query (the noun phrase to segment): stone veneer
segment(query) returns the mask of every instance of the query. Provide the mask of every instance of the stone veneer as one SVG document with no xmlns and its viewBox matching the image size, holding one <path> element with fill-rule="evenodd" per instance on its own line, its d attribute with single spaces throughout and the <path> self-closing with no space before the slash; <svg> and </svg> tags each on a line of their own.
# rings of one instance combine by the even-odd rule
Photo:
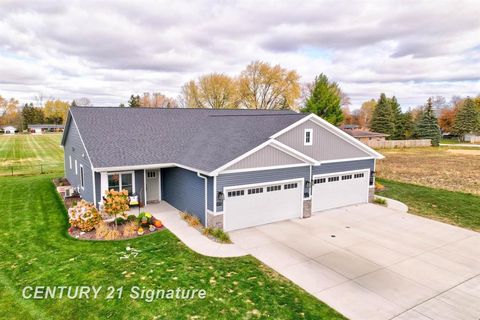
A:
<svg viewBox="0 0 480 320">
<path fill-rule="evenodd" d="M 369 188 L 369 193 L 368 198 L 369 202 L 373 202 L 375 192 L 375 188 L 374 187 L 370 187 L 372 188 Z"/>
<path fill-rule="evenodd" d="M 303 200 L 303 218 L 307 218 L 311 217 L 311 199 L 307 199 Z"/>
<path fill-rule="evenodd" d="M 215 215 L 214 214 L 209 212 L 208 214 L 207 212 L 207 226 L 209 227 L 223 229 L 223 214 L 219 214 Z"/>
</svg>

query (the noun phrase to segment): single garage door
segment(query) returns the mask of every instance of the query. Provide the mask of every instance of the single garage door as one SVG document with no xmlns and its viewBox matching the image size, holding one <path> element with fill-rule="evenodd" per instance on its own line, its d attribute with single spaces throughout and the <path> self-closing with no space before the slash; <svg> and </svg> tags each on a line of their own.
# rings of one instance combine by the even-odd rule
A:
<svg viewBox="0 0 480 320">
<path fill-rule="evenodd" d="M 294 180 L 296 181 L 276 182 L 271 182 L 267 184 L 257 185 L 245 187 L 233 187 L 225 188 L 225 195 L 224 210 L 225 214 L 224 221 L 225 224 L 224 229 L 228 231 L 260 225 L 278 221 L 301 217 L 303 206 L 303 180 Z"/>
<path fill-rule="evenodd" d="M 368 202 L 369 174 L 369 170 L 361 171 L 313 176 L 312 212 L 325 210 L 339 207 Z"/>
</svg>

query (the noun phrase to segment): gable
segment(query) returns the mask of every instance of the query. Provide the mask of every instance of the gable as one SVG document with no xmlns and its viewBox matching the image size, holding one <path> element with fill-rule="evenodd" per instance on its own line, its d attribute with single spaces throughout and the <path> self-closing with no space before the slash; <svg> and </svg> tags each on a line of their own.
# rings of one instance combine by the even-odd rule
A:
<svg viewBox="0 0 480 320">
<path fill-rule="evenodd" d="M 278 149 L 272 146 L 268 145 L 227 168 L 224 170 L 233 170 L 255 168 L 278 166 L 290 165 L 305 164 L 305 162 Z"/>
<path fill-rule="evenodd" d="M 356 146 L 352 143 L 326 129 L 310 119 L 276 137 L 276 140 L 318 161 L 325 161 L 342 159 L 372 157 L 372 155 Z M 304 145 L 304 133 L 306 129 L 312 129 L 312 145 Z"/>
</svg>

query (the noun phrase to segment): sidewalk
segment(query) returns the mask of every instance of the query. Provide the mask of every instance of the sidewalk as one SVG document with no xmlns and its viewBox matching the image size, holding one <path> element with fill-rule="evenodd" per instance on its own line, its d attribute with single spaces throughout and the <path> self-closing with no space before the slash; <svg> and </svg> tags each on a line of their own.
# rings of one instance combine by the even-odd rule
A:
<svg viewBox="0 0 480 320">
<path fill-rule="evenodd" d="M 204 236 L 194 228 L 189 226 L 186 222 L 181 219 L 177 209 L 165 202 L 159 202 L 161 203 L 148 205 L 141 211 L 149 212 L 156 218 L 162 221 L 162 223 L 186 245 L 191 249 L 203 255 L 213 257 L 236 257 L 243 256 L 248 254 L 245 250 L 239 247 L 235 244 L 223 244 L 215 242 Z"/>
</svg>

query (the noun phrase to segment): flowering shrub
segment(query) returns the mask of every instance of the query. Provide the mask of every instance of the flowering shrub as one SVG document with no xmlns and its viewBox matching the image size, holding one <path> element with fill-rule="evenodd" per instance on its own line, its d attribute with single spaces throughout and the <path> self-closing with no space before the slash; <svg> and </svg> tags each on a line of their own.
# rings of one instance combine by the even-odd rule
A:
<svg viewBox="0 0 480 320">
<path fill-rule="evenodd" d="M 126 190 L 117 191 L 113 190 L 106 191 L 105 196 L 104 206 L 104 210 L 107 214 L 116 218 L 118 214 L 125 215 L 125 211 L 129 211 L 128 198 L 128 191 Z"/>
<path fill-rule="evenodd" d="M 99 213 L 93 204 L 88 202 L 84 200 L 82 200 L 68 210 L 69 220 L 72 227 L 76 227 L 82 231 L 86 232 L 90 231 L 94 229 L 96 224 L 98 224 L 102 220 Z"/>
</svg>

